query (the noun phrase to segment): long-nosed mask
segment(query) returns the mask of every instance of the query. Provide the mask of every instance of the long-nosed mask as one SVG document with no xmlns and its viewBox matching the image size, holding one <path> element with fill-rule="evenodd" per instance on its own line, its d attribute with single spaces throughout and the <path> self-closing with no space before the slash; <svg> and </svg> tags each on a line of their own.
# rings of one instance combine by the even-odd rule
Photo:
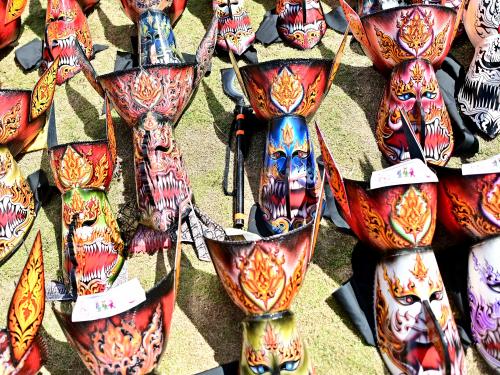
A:
<svg viewBox="0 0 500 375">
<path fill-rule="evenodd" d="M 0 265 L 8 259 L 19 247 L 30 230 L 36 215 L 36 204 L 34 195 L 28 182 L 23 175 L 14 158 L 30 144 L 39 133 L 45 123 L 46 113 L 52 102 L 55 86 L 55 80 L 58 60 L 39 80 L 32 91 L 24 90 L 18 90 L 0 89 L 0 218 Z"/>
<path fill-rule="evenodd" d="M 425 373 L 440 373 L 463 374 L 465 370 L 465 354 L 461 346 L 460 340 L 448 299 L 433 251 L 429 248 L 417 252 L 413 251 L 383 259 L 377 266 L 375 280 L 375 309 L 378 345 L 382 356 L 391 373 L 396 374 L 402 373 L 415 375 Z"/>
<path fill-rule="evenodd" d="M 80 72 L 81 68 L 78 59 L 76 47 L 77 42 L 80 46 L 89 60 L 93 55 L 93 45 L 87 20 L 80 6 L 76 0 L 49 0 L 47 6 L 45 30 L 45 39 L 40 70 L 44 71 L 52 65 L 55 58 L 60 57 L 60 61 L 57 76 L 57 84 L 60 85 Z"/>
<path fill-rule="evenodd" d="M 38 232 L 16 287 L 10 303 L 7 319 L 7 328 L 0 330 L 0 373 L 5 374 L 14 374 L 33 375 L 37 374 L 42 366 L 45 355 L 45 347 L 38 332 L 43 320 L 45 308 L 45 289 L 42 246 L 40 232 Z"/>
<path fill-rule="evenodd" d="M 181 249 L 178 241 L 175 255 L 174 264 L 170 272 L 163 277 L 154 287 L 147 291 L 145 301 L 132 308 L 118 314 L 93 320 L 73 322 L 71 314 L 60 310 L 53 306 L 53 310 L 60 326 L 70 344 L 80 357 L 83 363 L 92 374 L 147 374 L 153 372 L 160 361 L 167 345 L 178 289 L 180 269 Z M 181 236 L 179 231 L 178 236 L 179 240 Z"/>
<path fill-rule="evenodd" d="M 440 373 L 463 374 L 465 359 L 444 287 L 431 245 L 435 229 L 437 209 L 437 177 L 421 162 L 415 168 L 425 169 L 422 173 L 402 165 L 389 186 L 369 190 L 365 183 L 343 179 L 325 142 L 322 132 L 316 127 L 328 180 L 339 211 L 355 235 L 366 245 L 380 253 L 382 257 L 375 269 L 375 303 L 374 307 L 378 347 L 389 370 L 394 374 L 407 373 L 416 375 L 426 371 Z M 419 183 L 406 182 L 398 184 L 398 179 L 402 176 L 425 178 Z M 387 182 L 387 174 L 383 180 Z"/>
<path fill-rule="evenodd" d="M 217 47 L 227 51 L 228 46 L 232 52 L 240 55 L 246 51 L 254 41 L 255 37 L 255 33 L 252 28 L 248 14 L 244 7 L 244 0 L 213 0 L 212 6 L 218 21 Z"/>
<path fill-rule="evenodd" d="M 148 65 L 96 77 L 90 65 L 85 69 L 87 76 L 91 76 L 91 81 L 100 93 L 106 92 L 117 111 L 129 126 L 133 128 L 134 155 L 137 196 L 141 223 L 154 232 L 170 232 L 175 226 L 175 220 L 179 211 L 179 202 L 191 194 L 188 178 L 178 145 L 173 135 L 175 125 L 188 105 L 195 91 L 208 68 L 216 43 L 217 23 L 215 16 L 197 51 L 195 62 Z"/>
<path fill-rule="evenodd" d="M 379 110 L 376 134 L 379 148 L 387 159 L 393 164 L 409 159 L 409 144 L 400 131 L 400 118 L 399 109 L 403 108 L 409 112 L 412 125 L 418 135 L 428 163 L 440 166 L 445 165 L 451 156 L 454 142 L 449 116 L 440 93 L 434 70 L 441 65 L 449 50 L 458 28 L 463 10 L 463 5 L 457 10 L 446 6 L 428 5 L 421 4 L 395 7 L 359 16 L 345 1 L 341 0 L 341 4 L 354 36 L 360 43 L 366 55 L 370 58 L 377 69 L 386 74 L 393 72 L 386 86 Z"/>
<path fill-rule="evenodd" d="M 64 276 L 67 289 L 78 295 L 100 293 L 109 289 L 122 269 L 124 261 L 124 244 L 121 238 L 118 226 L 106 194 L 111 181 L 116 160 L 116 143 L 109 105 L 107 102 L 107 140 L 68 143 L 61 145 L 53 145 L 49 150 L 49 159 L 56 184 L 62 195 L 62 240 L 64 271 Z"/>
<path fill-rule="evenodd" d="M 179 63 L 183 61 L 182 56 L 177 52 L 175 38 L 171 24 L 167 14 L 161 11 L 155 11 L 149 10 L 141 14 L 138 21 L 140 60 L 140 65 L 149 65 L 160 64 Z"/>
<path fill-rule="evenodd" d="M 27 0 L 0 0 L 0 50 L 11 45 L 16 42 L 19 37 L 21 30 L 21 16 L 27 4 Z"/>
<path fill-rule="evenodd" d="M 277 30 L 280 37 L 287 43 L 296 48 L 303 49 L 311 49 L 320 42 L 326 31 L 326 22 L 320 0 L 277 0 L 276 7 L 276 12 L 278 16 L 277 21 Z"/>
<path fill-rule="evenodd" d="M 282 233 L 302 225 L 314 216 L 317 199 L 317 172 L 312 145 L 306 123 L 306 118 L 314 114 L 329 90 L 334 68 L 331 60 L 296 60 L 276 60 L 241 68 L 242 78 L 252 106 L 257 116 L 261 119 L 269 121 L 264 163 L 261 174 L 259 203 L 267 226 L 274 233 Z"/>
<path fill-rule="evenodd" d="M 452 127 L 450 120 L 439 86 L 434 70 L 426 60 L 420 59 L 405 61 L 396 66 L 392 72 L 390 82 L 386 85 L 379 109 L 377 122 L 376 135 L 377 144 L 382 152 L 393 164 L 410 159 L 410 154 L 402 123 L 401 108 L 408 113 L 411 124 L 424 152 L 427 162 L 436 165 L 445 165 L 451 156 L 454 143 Z"/>
<path fill-rule="evenodd" d="M 298 332 L 293 314 L 289 312 L 284 312 L 256 317 L 248 318 L 243 322 L 243 343 L 240 364 L 240 375 L 273 374 L 310 375 L 315 375 L 315 370 L 305 345 Z"/>
<path fill-rule="evenodd" d="M 475 54 L 470 65 L 463 84 L 460 88 L 457 99 L 461 112 L 470 119 L 477 129 L 490 138 L 495 138 L 500 132 L 500 104 L 498 98 L 500 91 L 500 35 L 496 34 L 488 37 L 481 40 L 476 47 Z"/>
<path fill-rule="evenodd" d="M 469 255 L 468 280 L 468 294 L 471 323 L 471 328 L 474 340 L 481 355 L 494 370 L 500 368 L 500 354 L 498 350 L 500 343 L 498 332 L 500 328 L 500 263 L 498 255 L 498 250 L 500 247 L 500 235 L 482 242 L 473 246 Z"/>
</svg>

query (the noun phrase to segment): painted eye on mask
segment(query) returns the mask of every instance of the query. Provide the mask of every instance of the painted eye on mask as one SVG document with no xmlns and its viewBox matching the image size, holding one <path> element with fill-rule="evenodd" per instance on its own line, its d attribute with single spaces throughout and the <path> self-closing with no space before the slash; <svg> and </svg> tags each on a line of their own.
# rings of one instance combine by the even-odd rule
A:
<svg viewBox="0 0 500 375">
<path fill-rule="evenodd" d="M 268 366 L 264 365 L 259 365 L 255 366 L 250 366 L 250 370 L 251 369 L 253 373 L 258 374 L 265 374 L 266 372 L 270 372 L 270 368 Z"/>
<path fill-rule="evenodd" d="M 299 150 L 295 151 L 293 153 L 294 158 L 296 156 L 302 159 L 304 159 L 308 157 L 309 153 L 305 151 Z"/>
<path fill-rule="evenodd" d="M 398 95 L 397 94 L 398 99 L 404 101 L 411 100 L 409 99 L 414 99 L 416 97 L 415 94 L 409 92 Z"/>
<path fill-rule="evenodd" d="M 490 289 L 496 293 L 500 293 L 500 282 L 498 282 L 490 283 L 488 280 L 488 286 Z"/>
<path fill-rule="evenodd" d="M 429 299 L 431 302 L 435 300 L 442 300 L 443 296 L 443 295 L 442 291 L 436 291 L 432 293 Z"/>
<path fill-rule="evenodd" d="M 299 364 L 299 361 L 297 360 L 295 361 L 289 361 L 285 362 L 281 365 L 280 370 L 287 371 L 293 371 L 297 369 Z"/>
<path fill-rule="evenodd" d="M 274 160 L 277 160 L 281 158 L 286 158 L 286 153 L 283 151 L 277 151 L 271 154 L 271 158 Z"/>
<path fill-rule="evenodd" d="M 83 222 L 82 225 L 83 226 L 93 226 L 97 220 L 95 217 L 94 219 L 90 219 Z"/>
<path fill-rule="evenodd" d="M 408 306 L 421 301 L 419 297 L 415 295 L 405 295 L 407 296 L 399 297 L 397 298 L 398 302 L 403 305 Z"/>
<path fill-rule="evenodd" d="M 423 97 L 428 99 L 432 99 L 436 98 L 437 94 L 437 93 L 429 91 L 425 91 L 423 94 Z"/>
</svg>

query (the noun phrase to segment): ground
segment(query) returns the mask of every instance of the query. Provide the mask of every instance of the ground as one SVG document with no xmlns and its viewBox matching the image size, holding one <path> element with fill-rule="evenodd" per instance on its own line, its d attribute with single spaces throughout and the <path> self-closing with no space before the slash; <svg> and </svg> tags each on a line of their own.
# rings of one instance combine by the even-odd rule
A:
<svg viewBox="0 0 500 375">
<path fill-rule="evenodd" d="M 331 293 L 350 276 L 350 256 L 356 240 L 335 230 L 332 224 L 323 220 L 316 252 L 302 288 L 292 307 L 301 333 L 307 344 L 319 374 L 380 374 L 387 372 L 376 350 L 364 344 L 341 309 L 330 297 Z M 158 369 L 161 374 L 193 374 L 239 358 L 242 314 L 228 298 L 215 273 L 212 264 L 199 261 L 190 246 L 183 246 L 180 292 L 174 314 L 167 350 Z M 357 43 L 349 43 L 333 87 L 315 116 L 345 177 L 360 179 L 368 178 L 372 170 L 387 166 L 376 145 L 373 133 L 378 104 L 383 91 L 384 77 L 375 71 Z M 227 135 L 232 117 L 233 104 L 223 95 L 219 78 L 219 69 L 229 67 L 228 61 L 214 58 L 211 75 L 204 79 L 191 105 L 177 125 L 176 134 L 182 148 L 198 206 L 220 224 L 231 226 L 232 199 L 223 195 L 221 187 Z M 59 142 L 65 142 L 104 137 L 104 123 L 101 115 L 102 101 L 81 74 L 57 89 L 56 108 Z M 42 231 L 46 279 L 55 279 L 58 274 L 61 234 L 60 197 L 55 197 L 48 205 L 42 208 L 24 245 L 2 268 L 0 314 L 5 314 L 17 279 L 37 231 Z M 100 75 L 112 71 L 116 50 L 129 50 L 132 24 L 122 11 L 118 0 L 102 0 L 100 8 L 88 18 L 94 43 L 107 44 L 110 49 L 98 54 L 93 64 Z M 48 359 L 42 373 L 63 374 L 85 373 L 84 367 L 75 353 L 66 342 L 48 304 L 41 333 L 48 345 Z M 114 211 L 119 212 L 125 204 L 135 198 L 133 175 L 131 132 L 115 112 L 114 116 L 117 126 L 118 154 L 122 161 L 123 176 L 112 183 L 109 195 Z M 189 0 L 187 9 L 175 29 L 178 46 L 183 52 L 194 53 L 212 16 L 209 0 Z M 304 53 L 278 44 L 267 48 L 257 45 L 260 61 L 288 57 L 334 57 L 342 36 L 329 29 L 320 46 Z M 265 131 L 257 128 L 246 165 L 246 213 L 256 198 Z M 23 74 L 14 61 L 14 50 L 2 57 L 0 65 L 1 88 L 32 88 L 37 79 L 37 73 Z M 24 28 L 19 44 L 24 44 L 36 37 L 43 37 L 46 0 L 30 0 L 23 19 Z M 163 257 L 133 259 L 129 264 L 130 277 L 139 276 L 145 288 L 150 288 L 157 276 L 151 270 Z M 46 151 L 28 154 L 21 158 L 20 165 L 26 176 L 39 167 L 50 173 Z M 258 26 L 265 12 L 274 6 L 274 0 L 260 0 L 245 2 L 254 26 Z M 489 372 L 475 349 L 468 349 L 466 363 L 470 374 L 482 374 Z M 451 51 L 466 66 L 472 57 L 473 49 L 465 38 Z M 489 143 L 481 139 L 480 151 L 472 160 L 482 159 L 499 152 L 500 138 Z M 460 164 L 460 159 L 454 157 L 450 164 L 456 166 Z M 0 327 L 6 320 L 0 319 Z"/>
</svg>

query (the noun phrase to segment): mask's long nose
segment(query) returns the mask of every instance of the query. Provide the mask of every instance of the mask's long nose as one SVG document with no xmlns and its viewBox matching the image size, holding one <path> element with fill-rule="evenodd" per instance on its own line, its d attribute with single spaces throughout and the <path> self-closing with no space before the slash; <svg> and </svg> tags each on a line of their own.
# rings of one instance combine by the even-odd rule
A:
<svg viewBox="0 0 500 375">
<path fill-rule="evenodd" d="M 417 99 L 415 106 L 416 118 L 416 123 L 420 125 L 420 129 L 419 140 L 423 150 L 424 148 L 425 150 L 426 127 L 425 118 L 425 114 L 422 107 L 421 100 L 422 99 Z"/>
<path fill-rule="evenodd" d="M 444 365 L 443 373 L 447 375 L 451 375 L 451 362 L 449 353 L 448 348 L 448 344 L 445 337 L 442 329 L 434 313 L 431 308 L 430 304 L 428 300 L 424 300 L 422 304 L 423 311 L 425 316 L 425 323 L 427 328 L 429 339 L 432 344 L 437 351 L 440 358 L 440 362 Z"/>
<path fill-rule="evenodd" d="M 286 169 L 285 174 L 286 172 L 285 184 L 286 194 L 285 192 L 287 218 L 290 219 L 292 218 L 291 213 L 291 191 L 290 187 L 291 183 L 290 181 L 291 175 L 290 176 L 292 157 L 290 156 L 287 157 L 286 165 Z"/>
<path fill-rule="evenodd" d="M 303 24 L 306 24 L 307 22 L 307 16 L 306 1 L 308 0 L 302 0 L 302 12 L 303 20 Z"/>
<path fill-rule="evenodd" d="M 232 9 L 231 4 L 231 0 L 227 0 L 227 4 L 230 18 L 233 19 Z"/>
</svg>

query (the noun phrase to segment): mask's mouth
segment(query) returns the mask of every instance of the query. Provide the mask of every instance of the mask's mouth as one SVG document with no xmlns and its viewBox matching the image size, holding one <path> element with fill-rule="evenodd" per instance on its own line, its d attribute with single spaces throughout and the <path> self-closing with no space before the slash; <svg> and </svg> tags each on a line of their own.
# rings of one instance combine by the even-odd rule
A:
<svg viewBox="0 0 500 375">
<path fill-rule="evenodd" d="M 430 342 L 419 342 L 416 340 L 409 343 L 407 347 L 406 363 L 411 369 L 410 374 L 421 374 L 425 372 L 431 372 L 435 371 L 439 372 L 443 366 L 441 359 L 437 350 Z"/>
<path fill-rule="evenodd" d="M 490 356 L 496 359 L 497 361 L 500 360 L 500 333 L 496 330 L 489 330 L 482 336 L 481 345 L 483 350 Z"/>
<path fill-rule="evenodd" d="M 307 186 L 307 174 L 304 173 L 289 179 L 289 191 L 285 181 L 270 177 L 268 184 L 263 186 L 261 197 L 261 207 L 267 220 L 273 221 L 279 218 L 284 217 L 295 220 L 301 218 L 305 220 L 310 214 L 308 206 L 313 203 L 309 198 Z M 287 212 L 287 193 L 289 196 L 290 213 Z"/>
<path fill-rule="evenodd" d="M 57 74 L 57 84 L 61 84 L 74 76 L 81 70 L 76 53 L 76 45 L 77 41 L 76 36 L 72 35 L 63 39 L 54 39 L 51 43 L 50 52 L 53 58 L 60 57 L 59 64 L 59 68 Z M 48 68 L 52 63 L 53 62 L 48 62 Z"/>
<path fill-rule="evenodd" d="M 26 221 L 28 216 L 28 210 L 19 204 L 12 202 L 10 196 L 6 195 L 0 199 L 0 240 L 10 240 L 14 237 L 20 236 L 19 229 Z"/>
<path fill-rule="evenodd" d="M 426 129 L 424 150 L 426 159 L 436 164 L 442 163 L 447 161 L 451 155 L 451 151 L 450 147 L 451 137 L 449 130 L 444 126 L 438 118 L 433 119 L 430 123 L 426 123 Z"/>
<path fill-rule="evenodd" d="M 78 277 L 77 278 L 80 284 L 79 288 L 79 294 L 86 294 L 99 292 L 103 292 L 108 287 L 110 279 L 114 276 L 114 272 L 119 260 L 119 255 L 111 238 L 108 232 L 108 228 L 99 231 L 90 227 L 84 227 L 76 230 L 74 241 L 75 241 L 75 252 L 77 263 L 76 273 Z"/>
<path fill-rule="evenodd" d="M 426 130 L 423 150 L 426 158 L 430 163 L 438 165 L 444 165 L 451 156 L 451 146 L 452 138 L 450 132 L 438 118 L 434 118 L 431 122 L 426 122 L 425 129 Z M 392 152 L 391 159 L 395 161 L 404 161 L 410 159 L 410 154 L 408 150 L 408 144 L 404 135 L 403 134 L 399 145 L 386 143 L 386 145 Z M 414 122 L 412 122 L 412 126 L 417 138 L 421 136 L 419 130 Z"/>
</svg>

